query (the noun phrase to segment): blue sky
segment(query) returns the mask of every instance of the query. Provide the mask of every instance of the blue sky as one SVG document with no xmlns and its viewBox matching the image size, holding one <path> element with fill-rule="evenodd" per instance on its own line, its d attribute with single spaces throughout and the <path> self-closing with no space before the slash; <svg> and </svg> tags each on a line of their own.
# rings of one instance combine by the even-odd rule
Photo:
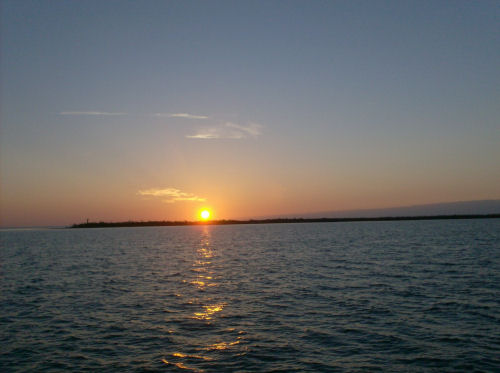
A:
<svg viewBox="0 0 500 373">
<path fill-rule="evenodd" d="M 2 224 L 67 224 L 84 216 L 96 219 L 189 219 L 203 203 L 213 208 L 221 218 L 243 217 L 477 199 L 500 198 L 499 27 L 500 2 L 494 1 L 212 1 L 2 1 L 1 98 L 1 134 Z M 164 202 L 162 193 L 146 196 L 139 192 L 174 190 L 199 199 Z"/>
</svg>

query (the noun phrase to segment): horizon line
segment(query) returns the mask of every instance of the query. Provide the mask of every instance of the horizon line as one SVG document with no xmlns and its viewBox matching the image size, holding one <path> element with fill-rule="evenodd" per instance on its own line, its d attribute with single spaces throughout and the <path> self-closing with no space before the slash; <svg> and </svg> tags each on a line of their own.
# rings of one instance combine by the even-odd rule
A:
<svg viewBox="0 0 500 373">
<path fill-rule="evenodd" d="M 134 221 L 112 222 L 89 222 L 77 224 L 67 227 L 60 228 L 101 228 L 124 227 L 159 226 L 179 226 L 202 225 L 230 225 L 253 224 L 268 224 L 291 223 L 352 222 L 383 221 L 398 221 L 421 220 L 450 220 L 471 219 L 500 218 L 500 212 L 496 213 L 482 214 L 449 214 L 427 215 L 405 216 L 390 216 L 368 217 L 320 218 L 304 218 L 300 217 L 290 218 L 247 219 L 249 220 L 224 219 L 204 221 L 202 220 L 190 221 L 186 220 L 168 221 Z"/>
</svg>

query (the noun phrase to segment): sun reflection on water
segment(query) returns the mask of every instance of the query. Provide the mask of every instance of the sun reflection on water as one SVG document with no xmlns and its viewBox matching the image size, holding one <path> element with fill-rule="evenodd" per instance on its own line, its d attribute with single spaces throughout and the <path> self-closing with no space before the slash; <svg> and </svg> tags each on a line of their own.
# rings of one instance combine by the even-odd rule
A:
<svg viewBox="0 0 500 373">
<path fill-rule="evenodd" d="M 186 354 L 178 352 L 174 353 L 173 352 L 172 356 L 180 358 L 187 358 L 204 360 L 208 361 L 213 360 L 212 358 L 204 356 L 198 355 Z"/>
<path fill-rule="evenodd" d="M 215 280 L 215 271 L 212 264 L 212 260 L 215 255 L 215 251 L 213 248 L 210 237 L 210 230 L 208 227 L 204 227 L 203 236 L 201 243 L 196 252 L 198 258 L 194 261 L 192 270 L 196 274 L 196 278 L 189 283 L 195 286 L 200 290 L 203 290 L 208 287 L 218 286 L 218 284 Z M 194 313 L 192 317 L 195 319 L 208 321 L 213 319 L 215 314 L 222 311 L 226 304 L 225 302 L 216 302 L 214 303 L 202 305 L 202 309 Z"/>
<path fill-rule="evenodd" d="M 167 359 L 162 359 L 162 362 L 166 364 L 167 365 L 172 365 L 177 367 L 177 368 L 191 371 L 195 372 L 199 372 L 200 373 L 204 371 L 194 368 L 189 367 L 184 364 L 180 362 L 172 362 L 165 360 Z"/>
<path fill-rule="evenodd" d="M 222 296 L 222 292 L 214 289 L 221 284 L 222 278 L 218 275 L 216 266 L 218 253 L 214 247 L 211 238 L 211 227 L 204 225 L 199 245 L 196 249 L 194 260 L 188 275 L 193 277 L 181 281 L 193 287 L 184 294 L 175 294 L 182 296 L 187 295 L 192 299 L 186 300 L 184 304 L 194 306 L 195 310 L 189 307 L 190 313 L 186 318 L 214 327 L 221 323 L 216 320 L 221 317 L 228 305 Z M 214 360 L 213 358 L 205 355 L 232 348 L 242 348 L 237 346 L 243 341 L 243 331 L 237 331 L 233 328 L 227 328 L 215 333 L 205 341 L 195 346 L 184 345 L 188 352 L 199 351 L 198 354 L 179 352 L 171 353 L 168 360 L 163 359 L 164 364 L 169 364 L 181 369 L 201 372 L 202 371 L 191 367 L 191 364 L 199 364 L 204 361 Z M 232 338 L 228 341 L 224 341 L 222 336 L 228 333 L 232 334 Z"/>
<path fill-rule="evenodd" d="M 196 278 L 189 282 L 201 290 L 207 287 L 217 286 L 219 284 L 213 280 L 215 280 L 215 273 L 212 267 L 212 260 L 215 255 L 215 251 L 212 246 L 210 238 L 210 232 L 208 227 L 204 227 L 203 235 L 204 235 L 199 246 L 196 251 L 197 257 L 192 266 L 192 271 L 197 273 Z"/>
<path fill-rule="evenodd" d="M 240 342 L 241 337 L 238 337 L 238 339 L 234 341 L 230 342 L 221 342 L 215 343 L 206 347 L 205 350 L 211 351 L 212 350 L 225 350 L 231 347 L 232 346 L 239 344 L 241 341 Z"/>
<path fill-rule="evenodd" d="M 203 312 L 195 312 L 193 318 L 200 320 L 212 320 L 213 318 L 212 316 L 216 313 L 222 311 L 224 307 L 227 304 L 223 303 L 219 303 L 221 304 L 205 305 L 203 307 Z"/>
</svg>

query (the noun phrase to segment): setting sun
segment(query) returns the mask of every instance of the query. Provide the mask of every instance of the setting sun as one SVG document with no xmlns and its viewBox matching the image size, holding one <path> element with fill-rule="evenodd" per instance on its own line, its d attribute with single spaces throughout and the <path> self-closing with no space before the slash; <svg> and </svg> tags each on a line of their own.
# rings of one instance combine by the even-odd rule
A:
<svg viewBox="0 0 500 373">
<path fill-rule="evenodd" d="M 208 210 L 203 210 L 200 212 L 200 216 L 203 220 L 207 220 L 209 219 L 211 214 L 210 213 Z"/>
</svg>

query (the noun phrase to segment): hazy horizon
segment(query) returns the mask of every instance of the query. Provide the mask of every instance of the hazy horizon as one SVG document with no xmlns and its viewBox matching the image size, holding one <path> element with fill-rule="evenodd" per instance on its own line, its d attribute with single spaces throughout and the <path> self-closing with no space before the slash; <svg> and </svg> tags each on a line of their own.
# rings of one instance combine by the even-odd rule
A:
<svg viewBox="0 0 500 373">
<path fill-rule="evenodd" d="M 1 2 L 0 226 L 62 226 L 84 221 L 169 220 L 196 220 L 200 208 L 209 208 L 214 219 L 231 219 L 350 210 L 377 209 L 461 201 L 500 200 L 500 186 L 499 27 L 500 2 L 351 1 L 347 2 L 294 1 L 257 2 L 147 1 L 6 1 Z"/>
<path fill-rule="evenodd" d="M 402 206 L 395 206 L 382 208 L 349 210 L 306 212 L 261 216 L 244 216 L 229 218 L 218 216 L 212 220 L 254 220 L 277 219 L 281 218 L 286 219 L 302 218 L 306 219 L 323 218 L 372 218 L 395 217 L 429 216 L 448 215 L 477 215 L 500 214 L 500 200 L 480 200 L 478 201 L 459 201 L 442 203 Z M 187 221 L 194 222 L 200 220 L 199 216 L 191 219 L 141 219 L 113 220 L 107 221 L 99 218 L 88 220 L 92 223 L 101 222 L 111 223 L 151 221 Z M 0 228 L 37 228 L 68 227 L 74 224 L 79 224 L 87 222 L 87 218 L 83 218 L 79 221 L 69 222 L 63 224 L 43 225 L 15 225 L 7 226 L 0 223 Z"/>
</svg>

